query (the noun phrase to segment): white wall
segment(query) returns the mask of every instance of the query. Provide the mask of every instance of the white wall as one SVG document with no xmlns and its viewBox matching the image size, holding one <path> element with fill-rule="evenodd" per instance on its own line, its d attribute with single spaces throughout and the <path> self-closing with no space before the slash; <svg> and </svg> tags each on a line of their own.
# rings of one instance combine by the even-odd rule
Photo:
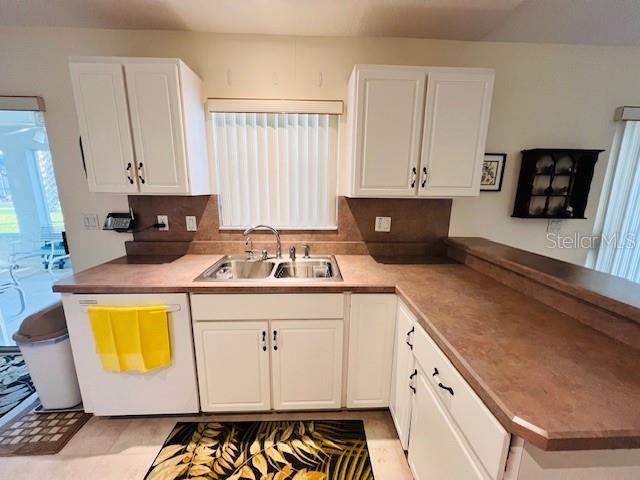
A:
<svg viewBox="0 0 640 480">
<path fill-rule="evenodd" d="M 127 209 L 125 195 L 89 194 L 84 180 L 78 148 L 78 133 L 67 64 L 69 55 L 103 55 L 180 57 L 202 77 L 206 96 L 346 99 L 346 84 L 354 63 L 370 63 L 494 67 L 497 71 L 487 151 L 509 153 L 502 193 L 482 193 L 480 199 L 454 200 L 450 235 L 482 236 L 519 247 L 579 263 L 585 259 L 585 251 L 546 249 L 546 221 L 510 218 L 520 161 L 519 151 L 524 148 L 545 147 L 609 148 L 616 127 L 612 119 L 614 107 L 625 104 L 640 104 L 640 48 L 483 43 L 402 39 L 359 38 L 334 38 L 222 35 L 195 33 L 82 29 L 33 29 L 0 27 L 0 94 L 43 95 L 47 105 L 46 120 L 75 267 L 84 268 L 124 253 L 123 242 L 128 235 L 81 229 L 81 213 L 98 213 L 102 220 L 107 211 Z M 587 213 L 588 220 L 564 220 L 563 233 L 591 231 L 608 153 L 604 151 L 597 166 Z"/>
</svg>

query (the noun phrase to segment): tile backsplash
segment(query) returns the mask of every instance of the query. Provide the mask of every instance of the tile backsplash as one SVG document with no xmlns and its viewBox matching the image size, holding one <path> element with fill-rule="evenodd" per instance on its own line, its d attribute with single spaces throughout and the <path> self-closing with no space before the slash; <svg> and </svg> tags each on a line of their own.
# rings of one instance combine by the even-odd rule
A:
<svg viewBox="0 0 640 480">
<path fill-rule="evenodd" d="M 329 253 L 387 255 L 417 255 L 442 256 L 446 250 L 442 240 L 448 233 L 452 201 L 447 199 L 359 199 L 338 197 L 338 229 L 325 231 L 305 231 L 287 230 L 280 232 L 284 251 L 291 244 L 310 243 L 313 253 Z M 137 231 L 132 242 L 127 242 L 127 253 L 132 254 L 241 253 L 244 248 L 244 237 L 241 230 L 219 230 L 218 197 L 214 195 L 189 197 L 163 196 L 139 196 L 129 196 L 129 204 L 135 213 Z M 270 233 L 256 233 L 252 234 L 255 249 L 272 248 L 273 238 Z M 375 232 L 375 220 L 376 216 L 392 217 L 391 232 Z M 159 231 L 153 228 L 144 228 L 156 223 L 157 215 L 168 215 L 170 231 Z M 197 221 L 197 232 L 187 231 L 185 216 L 195 216 Z"/>
</svg>

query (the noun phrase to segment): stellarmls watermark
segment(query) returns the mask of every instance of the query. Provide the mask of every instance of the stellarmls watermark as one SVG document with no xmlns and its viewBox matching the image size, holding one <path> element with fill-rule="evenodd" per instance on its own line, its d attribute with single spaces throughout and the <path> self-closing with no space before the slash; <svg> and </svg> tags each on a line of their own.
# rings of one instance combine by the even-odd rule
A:
<svg viewBox="0 0 640 480">
<path fill-rule="evenodd" d="M 616 233 L 612 234 L 604 234 L 600 236 L 592 235 L 586 235 L 579 232 L 575 232 L 571 234 L 563 234 L 550 232 L 546 234 L 546 248 L 557 249 L 593 249 L 597 248 L 602 244 L 615 249 L 633 249 L 637 247 L 639 240 L 637 232 L 632 233 L 620 234 Z"/>
</svg>

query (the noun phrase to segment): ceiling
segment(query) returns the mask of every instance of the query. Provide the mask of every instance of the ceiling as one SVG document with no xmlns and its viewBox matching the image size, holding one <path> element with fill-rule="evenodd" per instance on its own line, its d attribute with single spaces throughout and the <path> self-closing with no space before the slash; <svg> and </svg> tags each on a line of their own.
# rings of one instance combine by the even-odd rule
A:
<svg viewBox="0 0 640 480">
<path fill-rule="evenodd" d="M 438 39 L 612 45 L 640 45 L 640 0 L 0 0 L 0 25 L 21 26 L 50 26 L 128 29 L 150 29 L 234 33 L 334 36 L 394 36 Z"/>
</svg>

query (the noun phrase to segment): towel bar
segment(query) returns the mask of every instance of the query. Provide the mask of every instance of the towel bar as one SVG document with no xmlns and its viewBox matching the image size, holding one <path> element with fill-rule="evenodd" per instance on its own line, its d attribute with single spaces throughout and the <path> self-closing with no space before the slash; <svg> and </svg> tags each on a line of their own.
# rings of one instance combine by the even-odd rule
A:
<svg viewBox="0 0 640 480">
<path fill-rule="evenodd" d="M 86 312 L 89 306 L 98 305 L 98 301 L 92 301 L 88 300 L 90 301 L 82 301 L 78 302 L 84 307 L 82 311 Z M 179 304 L 167 304 L 167 311 L 168 313 L 180 311 L 181 309 L 181 305 Z M 111 307 L 128 307 L 130 306 L 124 305 L 108 305 Z"/>
</svg>

